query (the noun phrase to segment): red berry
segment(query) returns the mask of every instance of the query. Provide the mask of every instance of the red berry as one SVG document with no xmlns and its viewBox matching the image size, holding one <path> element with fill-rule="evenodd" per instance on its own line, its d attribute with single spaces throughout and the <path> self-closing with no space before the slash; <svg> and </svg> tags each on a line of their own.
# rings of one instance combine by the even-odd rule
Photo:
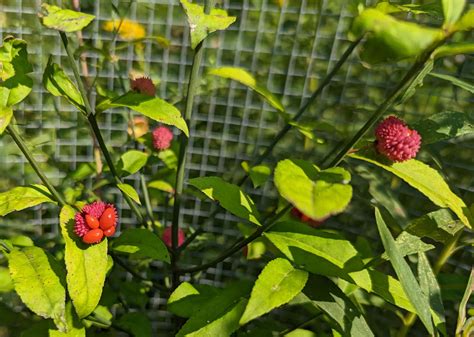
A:
<svg viewBox="0 0 474 337">
<path fill-rule="evenodd" d="M 108 208 L 107 208 L 101 216 L 100 219 L 100 227 L 101 229 L 106 230 L 116 225 L 117 220 L 117 216 L 115 208 L 113 206 Z"/>
<path fill-rule="evenodd" d="M 86 214 L 85 217 L 86 222 L 88 226 L 92 229 L 100 228 L 99 227 L 99 220 L 95 217 L 88 214 Z"/>
<path fill-rule="evenodd" d="M 162 237 L 162 239 L 167 247 L 171 248 L 172 246 L 172 231 L 171 227 L 167 227 L 163 232 Z M 179 247 L 184 243 L 185 239 L 185 234 L 183 230 L 179 228 L 178 233 L 178 247 Z"/>
<path fill-rule="evenodd" d="M 116 228 L 117 227 L 113 226 L 109 228 L 103 231 L 103 232 L 106 237 L 110 237 L 114 235 L 116 230 Z"/>
<path fill-rule="evenodd" d="M 99 243 L 102 239 L 104 234 L 102 230 L 100 229 L 92 229 L 82 237 L 83 242 L 89 244 Z"/>
</svg>

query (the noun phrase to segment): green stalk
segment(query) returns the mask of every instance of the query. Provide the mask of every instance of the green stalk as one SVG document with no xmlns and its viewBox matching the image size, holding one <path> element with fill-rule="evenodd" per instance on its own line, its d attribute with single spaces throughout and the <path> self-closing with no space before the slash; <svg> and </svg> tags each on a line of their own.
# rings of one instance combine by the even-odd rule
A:
<svg viewBox="0 0 474 337">
<path fill-rule="evenodd" d="M 110 154 L 107 148 L 99 128 L 88 97 L 87 92 L 82 81 L 76 61 L 74 58 L 74 53 L 64 32 L 59 32 L 68 57 L 68 60 L 72 69 L 81 95 L 83 99 L 86 112 L 86 116 L 92 130 L 96 138 L 100 148 L 105 158 L 116 184 L 121 184 L 123 183 L 117 172 Z M 121 191 L 121 193 L 135 215 L 142 224 L 146 225 L 144 218 L 134 201 L 127 195 Z"/>
<path fill-rule="evenodd" d="M 40 179 L 47 188 L 53 197 L 58 203 L 62 207 L 67 204 L 61 195 L 52 184 L 43 172 L 39 165 L 34 158 L 32 153 L 20 135 L 15 129 L 15 128 L 10 125 L 7 126 L 7 131 L 20 149 Z"/>
<path fill-rule="evenodd" d="M 151 224 L 148 228 L 153 231 L 154 227 L 153 209 L 151 203 L 151 201 L 149 195 L 148 189 L 145 178 L 144 174 L 140 173 L 140 180 L 143 197 L 145 203 L 145 207 L 148 217 L 150 218 Z"/>
<path fill-rule="evenodd" d="M 172 289 L 174 289 L 179 281 L 179 275 L 176 271 L 177 267 L 177 262 L 179 258 L 178 245 L 179 221 L 183 187 L 184 183 L 185 169 L 187 157 L 188 137 L 181 132 L 179 139 L 180 145 L 178 160 L 177 174 L 175 188 L 175 197 L 173 210 L 172 233 L 172 256 L 171 260 L 172 280 Z M 195 49 L 187 92 L 185 111 L 185 120 L 188 126 L 190 125 L 194 103 L 194 98 L 197 92 L 200 80 L 199 73 L 202 62 L 203 52 L 203 45 L 205 40 L 203 40 Z M 214 0 L 206 0 L 205 3 L 204 13 L 209 14 L 214 4 Z"/>
</svg>

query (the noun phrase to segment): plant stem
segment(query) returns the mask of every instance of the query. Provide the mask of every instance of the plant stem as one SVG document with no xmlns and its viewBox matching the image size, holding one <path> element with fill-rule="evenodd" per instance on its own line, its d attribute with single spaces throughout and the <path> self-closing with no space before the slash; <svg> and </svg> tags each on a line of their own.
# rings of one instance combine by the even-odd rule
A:
<svg viewBox="0 0 474 337">
<path fill-rule="evenodd" d="M 205 270 L 223 261 L 232 255 L 239 251 L 245 246 L 261 236 L 265 232 L 268 230 L 282 217 L 293 207 L 290 203 L 282 209 L 272 218 L 267 221 L 254 232 L 249 236 L 243 240 L 239 240 L 222 254 L 213 260 L 207 263 L 202 265 L 184 269 L 179 270 L 179 274 L 193 273 Z"/>
<path fill-rule="evenodd" d="M 387 98 L 370 117 L 362 127 L 352 138 L 348 140 L 327 167 L 338 166 L 346 155 L 353 147 L 367 132 L 387 110 L 391 108 L 395 103 L 398 97 L 407 90 L 407 89 L 412 83 L 415 78 L 425 65 L 429 61 L 434 50 L 445 42 L 448 37 L 447 35 L 445 38 L 435 43 L 426 50 L 412 66 L 398 84 L 391 92 Z"/>
<path fill-rule="evenodd" d="M 146 182 L 144 174 L 140 173 L 140 177 L 141 187 L 145 204 L 145 208 L 148 216 L 151 222 L 151 225 L 147 227 L 149 228 L 152 232 L 154 228 L 154 224 L 153 211 Z"/>
<path fill-rule="evenodd" d="M 188 137 L 183 133 L 181 133 L 179 138 L 180 146 L 178 161 L 177 174 L 175 186 L 175 197 L 173 209 L 172 234 L 172 245 L 171 249 L 172 253 L 171 261 L 172 279 L 172 290 L 176 287 L 179 281 L 179 275 L 177 272 L 177 262 L 179 258 L 178 241 L 180 211 L 182 199 L 182 194 L 184 183 L 186 161 L 187 157 Z M 194 103 L 194 99 L 199 85 L 200 78 L 199 73 L 202 62 L 203 52 L 203 45 L 205 40 L 203 40 L 195 49 L 187 91 L 185 111 L 185 121 L 187 125 L 190 125 Z M 206 0 L 205 3 L 204 13 L 209 14 L 214 4 L 214 0 Z"/>
<path fill-rule="evenodd" d="M 461 236 L 463 231 L 461 229 L 444 247 L 435 263 L 433 267 L 433 274 L 438 275 L 443 266 L 444 266 L 450 257 L 454 254 L 456 250 L 456 246 Z M 397 337 L 406 337 L 411 328 L 419 317 L 414 313 L 411 312 L 406 314 L 403 320 L 403 327 L 397 332 Z"/>
<path fill-rule="evenodd" d="M 47 188 L 53 197 L 58 203 L 62 207 L 67 204 L 61 195 L 52 184 L 43 172 L 39 165 L 34 158 L 33 154 L 28 147 L 24 141 L 21 136 L 15 129 L 15 128 L 10 125 L 7 126 L 7 131 L 20 149 L 40 179 L 44 184 Z"/>
<path fill-rule="evenodd" d="M 68 60 L 73 71 L 79 90 L 84 102 L 84 106 L 86 110 L 86 116 L 92 130 L 96 138 L 100 148 L 105 158 L 116 184 L 123 184 L 115 168 L 113 161 L 105 143 L 99 128 L 86 91 L 80 75 L 78 66 L 74 58 L 74 54 L 67 37 L 64 32 L 59 32 L 68 57 Z M 121 193 L 133 212 L 137 217 L 140 223 L 146 226 L 146 223 L 142 214 L 137 206 L 134 202 L 128 195 L 121 191 Z"/>
</svg>

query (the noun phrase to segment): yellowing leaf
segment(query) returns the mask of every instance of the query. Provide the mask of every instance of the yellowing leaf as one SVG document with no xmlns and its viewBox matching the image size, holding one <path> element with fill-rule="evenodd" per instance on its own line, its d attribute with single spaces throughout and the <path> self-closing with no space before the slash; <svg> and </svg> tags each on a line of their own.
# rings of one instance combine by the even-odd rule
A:
<svg viewBox="0 0 474 337">
<path fill-rule="evenodd" d="M 54 203 L 49 194 L 47 189 L 42 185 L 33 185 L 26 187 L 16 187 L 6 192 L 0 193 L 0 217 L 10 213 L 14 211 L 19 211 L 31 207 L 38 205 L 45 202 Z"/>
<path fill-rule="evenodd" d="M 79 31 L 86 27 L 96 17 L 92 15 L 62 8 L 55 6 L 47 4 L 42 4 L 42 10 L 39 14 L 40 19 L 43 25 L 49 28 L 58 30 L 66 32 L 72 32 Z"/>
</svg>

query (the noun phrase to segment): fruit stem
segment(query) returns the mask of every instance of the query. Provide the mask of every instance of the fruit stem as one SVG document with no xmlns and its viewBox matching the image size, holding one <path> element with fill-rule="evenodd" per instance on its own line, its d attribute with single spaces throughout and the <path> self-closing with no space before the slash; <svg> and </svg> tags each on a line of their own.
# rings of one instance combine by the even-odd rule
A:
<svg viewBox="0 0 474 337">
<path fill-rule="evenodd" d="M 19 148 L 22 152 L 40 179 L 44 184 L 51 194 L 61 207 L 63 207 L 67 204 L 61 195 L 46 176 L 35 159 L 34 158 L 33 154 L 30 150 L 27 145 L 22 138 L 20 134 L 16 130 L 14 126 L 8 125 L 6 130 L 10 135 Z"/>
</svg>

